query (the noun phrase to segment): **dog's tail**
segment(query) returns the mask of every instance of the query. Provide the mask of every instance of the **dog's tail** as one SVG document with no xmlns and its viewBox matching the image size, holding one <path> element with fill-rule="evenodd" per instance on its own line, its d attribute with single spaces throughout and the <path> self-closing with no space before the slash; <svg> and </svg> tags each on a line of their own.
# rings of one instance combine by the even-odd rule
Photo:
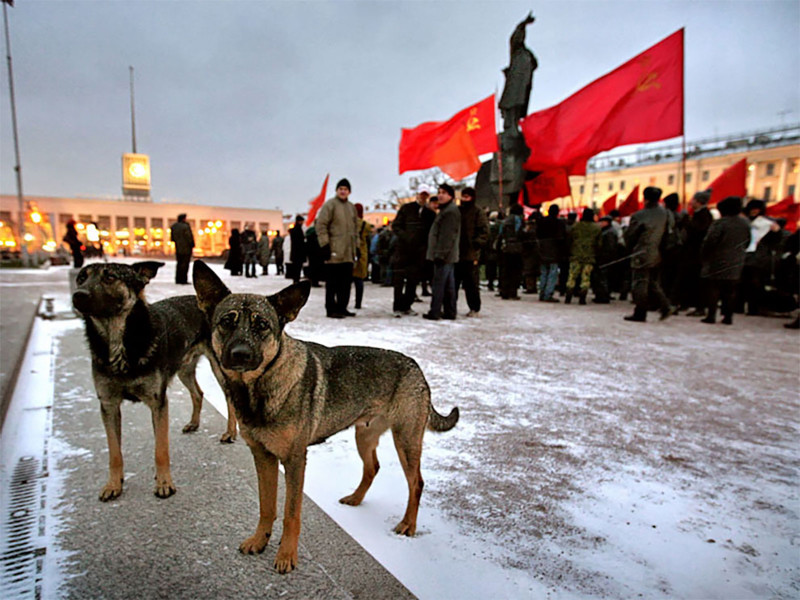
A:
<svg viewBox="0 0 800 600">
<path fill-rule="evenodd" d="M 453 428 L 457 423 L 459 419 L 459 409 L 455 406 L 446 417 L 439 414 L 431 404 L 430 406 L 428 424 L 429 429 L 438 432 L 446 432 Z"/>
</svg>

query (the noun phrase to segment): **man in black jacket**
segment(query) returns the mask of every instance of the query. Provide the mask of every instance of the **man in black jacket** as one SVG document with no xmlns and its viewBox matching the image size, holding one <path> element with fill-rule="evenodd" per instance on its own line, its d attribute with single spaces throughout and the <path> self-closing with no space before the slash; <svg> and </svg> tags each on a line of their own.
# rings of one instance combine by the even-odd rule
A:
<svg viewBox="0 0 800 600">
<path fill-rule="evenodd" d="M 563 259 L 566 253 L 566 225 L 559 217 L 559 207 L 555 204 L 551 204 L 548 211 L 548 216 L 540 220 L 537 231 L 541 264 L 541 273 L 539 285 L 539 300 L 546 302 L 559 302 L 553 295 L 558 282 L 559 264 Z"/>
<path fill-rule="evenodd" d="M 691 309 L 686 316 L 703 316 L 705 313 L 700 291 L 700 271 L 701 267 L 700 250 L 706 234 L 713 220 L 713 216 L 707 206 L 711 194 L 707 191 L 696 192 L 691 201 L 692 216 L 686 224 L 685 241 L 681 255 L 678 277 L 678 292 L 675 296 L 680 309 Z"/>
<path fill-rule="evenodd" d="M 461 222 L 459 209 L 453 204 L 454 192 L 452 186 L 443 183 L 438 186 L 438 212 L 429 233 L 426 258 L 434 263 L 434 269 L 432 283 L 431 305 L 428 313 L 423 314 L 423 318 L 431 320 L 437 320 L 441 318 L 456 320 L 456 296 L 454 270 L 454 266 L 459 260 L 460 226 Z"/>
<path fill-rule="evenodd" d="M 405 204 L 400 207 L 391 226 L 396 238 L 391 260 L 392 270 L 392 281 L 394 289 L 393 304 L 393 311 L 396 317 L 417 314 L 411 308 L 416 296 L 416 289 L 421 279 L 426 254 L 428 231 L 436 215 L 427 206 L 429 194 L 427 186 L 422 185 L 416 194 L 416 201 Z"/>
<path fill-rule="evenodd" d="M 176 265 L 175 284 L 188 284 L 188 269 L 195 243 L 191 227 L 186 221 L 186 213 L 178 214 L 178 221 L 171 226 L 171 239 L 175 245 L 176 259 Z"/>
<path fill-rule="evenodd" d="M 459 248 L 459 261 L 455 267 L 455 275 L 456 297 L 460 287 L 463 286 L 469 310 L 467 317 L 477 317 L 481 308 L 481 301 L 479 289 L 479 262 L 481 250 L 488 240 L 488 220 L 483 209 L 477 207 L 475 203 L 476 194 L 473 187 L 465 187 L 461 193 L 461 203 L 459 208 L 461 216 L 461 228 Z"/>
<path fill-rule="evenodd" d="M 658 303 L 662 320 L 670 316 L 672 310 L 668 299 L 661 288 L 659 268 L 661 261 L 660 246 L 669 219 L 666 210 L 659 205 L 662 189 L 655 187 L 647 187 L 643 192 L 645 207 L 633 215 L 625 235 L 626 246 L 631 255 L 632 291 L 635 307 L 634 314 L 623 318 L 628 321 L 645 322 L 650 297 L 653 297 Z"/>
</svg>

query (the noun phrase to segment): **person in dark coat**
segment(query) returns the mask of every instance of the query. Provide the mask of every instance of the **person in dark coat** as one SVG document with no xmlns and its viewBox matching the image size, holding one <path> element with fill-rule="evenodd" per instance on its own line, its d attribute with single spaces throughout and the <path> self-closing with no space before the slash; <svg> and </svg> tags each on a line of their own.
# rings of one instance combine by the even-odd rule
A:
<svg viewBox="0 0 800 600">
<path fill-rule="evenodd" d="M 538 294 L 538 289 L 537 283 L 540 272 L 540 265 L 539 246 L 537 234 L 538 211 L 534 211 L 526 221 L 521 235 L 522 241 L 522 282 L 525 294 Z"/>
<path fill-rule="evenodd" d="M 175 284 L 188 284 L 188 269 L 195 243 L 191 227 L 186 221 L 186 213 L 178 214 L 177 222 L 172 225 L 170 230 L 172 243 L 174 243 L 176 256 L 176 263 Z"/>
<path fill-rule="evenodd" d="M 315 225 L 312 225 L 305 230 L 305 250 L 308 262 L 308 266 L 306 272 L 308 278 L 311 282 L 312 287 L 321 287 L 320 281 L 325 278 L 325 263 L 319 241 Z"/>
<path fill-rule="evenodd" d="M 668 220 L 666 229 L 661 248 L 662 257 L 661 276 L 662 288 L 671 300 L 674 296 L 673 291 L 675 289 L 679 270 L 683 244 L 682 233 L 678 226 L 682 216 L 679 211 L 680 201 L 677 193 L 671 193 L 664 198 L 663 203 L 667 212 Z"/>
<path fill-rule="evenodd" d="M 257 252 L 258 262 L 262 268 L 262 275 L 267 275 L 270 256 L 270 251 L 271 243 L 267 231 L 262 231 L 261 236 L 259 239 Z"/>
<path fill-rule="evenodd" d="M 289 230 L 290 242 L 290 260 L 286 275 L 287 277 L 292 279 L 294 283 L 298 283 L 302 275 L 302 269 L 307 257 L 305 237 L 303 230 L 303 224 L 305 220 L 303 216 L 297 214 L 294 226 Z"/>
<path fill-rule="evenodd" d="M 270 256 L 275 256 L 276 274 L 279 275 L 284 274 L 284 237 L 281 236 L 280 232 L 277 232 L 270 245 Z"/>
<path fill-rule="evenodd" d="M 229 250 L 228 257 L 224 266 L 225 269 L 229 270 L 232 276 L 241 276 L 243 269 L 243 261 L 240 231 L 234 227 L 229 238 Z"/>
<path fill-rule="evenodd" d="M 487 289 L 492 292 L 495 288 L 494 283 L 497 279 L 499 254 L 496 246 L 501 222 L 503 218 L 502 213 L 496 211 L 489 214 L 489 237 L 484 251 L 482 257 L 485 267 L 485 273 L 487 280 Z"/>
<path fill-rule="evenodd" d="M 451 185 L 443 183 L 438 188 L 438 212 L 429 233 L 426 258 L 433 263 L 434 269 L 431 287 L 431 305 L 428 313 L 423 314 L 423 318 L 430 320 L 437 320 L 441 318 L 456 320 L 456 298 L 454 266 L 459 260 L 459 251 L 461 218 L 459 209 L 453 202 L 455 193 Z"/>
<path fill-rule="evenodd" d="M 256 278 L 256 266 L 257 260 L 258 244 L 255 231 L 247 227 L 241 236 L 242 259 L 244 264 L 245 277 L 250 278 Z"/>
<path fill-rule="evenodd" d="M 700 250 L 707 231 L 713 220 L 713 216 L 707 206 L 710 196 L 710 192 L 704 191 L 695 193 L 691 202 L 692 215 L 686 224 L 685 233 L 685 240 L 681 254 L 680 266 L 678 274 L 677 293 L 673 296 L 678 302 L 679 310 L 691 309 L 686 316 L 705 316 L 704 305 L 700 292 Z"/>
<path fill-rule="evenodd" d="M 81 268 L 84 262 L 84 257 L 82 251 L 82 244 L 78 236 L 75 220 L 69 220 L 66 225 L 67 232 L 63 238 L 63 240 L 70 248 L 73 258 L 73 267 L 77 269 Z"/>
<path fill-rule="evenodd" d="M 559 207 L 555 204 L 551 204 L 548 211 L 548 215 L 539 222 L 537 232 L 541 264 L 541 273 L 539 285 L 539 300 L 546 302 L 559 302 L 553 295 L 558 281 L 559 265 L 566 253 L 566 227 L 564 222 L 559 219 Z"/>
<path fill-rule="evenodd" d="M 667 225 L 668 217 L 665 209 L 659 205 L 662 189 L 650 186 L 643 191 L 645 207 L 633 215 L 625 235 L 626 246 L 631 255 L 632 290 L 635 307 L 633 315 L 624 317 L 627 321 L 645 322 L 650 298 L 658 304 L 662 320 L 670 316 L 672 309 L 668 299 L 661 288 L 659 269 L 661 263 L 660 246 Z"/>
<path fill-rule="evenodd" d="M 614 219 L 610 216 L 603 216 L 599 222 L 601 231 L 596 253 L 596 264 L 593 273 L 593 284 L 594 294 L 593 303 L 602 304 L 610 304 L 610 276 L 618 256 L 618 237 L 611 224 Z"/>
<path fill-rule="evenodd" d="M 509 214 L 502 223 L 499 235 L 502 266 L 499 285 L 500 298 L 504 300 L 519 300 L 518 292 L 520 287 L 522 276 L 522 261 L 524 225 L 523 210 L 521 204 L 512 204 L 509 208 Z"/>
<path fill-rule="evenodd" d="M 479 287 L 479 262 L 481 250 L 488 240 L 488 220 L 483 209 L 476 206 L 475 200 L 476 196 L 474 188 L 466 186 L 461 193 L 461 203 L 459 207 L 461 218 L 461 228 L 459 248 L 459 260 L 455 267 L 455 275 L 456 297 L 458 294 L 459 288 L 463 286 L 466 300 L 469 310 L 466 317 L 477 317 L 481 308 L 481 301 Z"/>
<path fill-rule="evenodd" d="M 718 203 L 717 208 L 723 217 L 711 223 L 700 250 L 701 270 L 700 275 L 706 299 L 708 313 L 702 322 L 714 324 L 716 320 L 717 305 L 721 298 L 722 324 L 732 325 L 734 295 L 737 284 L 741 278 L 745 257 L 745 251 L 750 241 L 750 228 L 748 222 L 740 215 L 742 208 L 742 200 L 738 197 L 730 196 Z"/>
<path fill-rule="evenodd" d="M 393 291 L 393 311 L 395 316 L 415 315 L 412 306 L 416 296 L 416 289 L 421 280 L 424 266 L 429 226 L 435 216 L 432 210 L 427 207 L 429 192 L 425 185 L 417 191 L 415 202 L 406 203 L 400 207 L 392 223 L 391 228 L 396 238 L 391 259 Z"/>
</svg>

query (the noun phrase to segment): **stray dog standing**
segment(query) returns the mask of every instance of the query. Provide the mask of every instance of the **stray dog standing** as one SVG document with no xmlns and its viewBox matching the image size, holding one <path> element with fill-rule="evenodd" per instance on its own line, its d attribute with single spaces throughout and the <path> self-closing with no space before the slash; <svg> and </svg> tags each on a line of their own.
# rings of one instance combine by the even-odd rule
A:
<svg viewBox="0 0 800 600">
<path fill-rule="evenodd" d="M 438 432 L 454 428 L 460 415 L 455 407 L 446 418 L 436 412 L 430 401 L 430 389 L 416 361 L 395 351 L 356 346 L 327 347 L 294 339 L 284 332 L 284 325 L 295 319 L 310 294 L 310 282 L 297 283 L 274 295 L 232 294 L 215 273 L 201 261 L 194 261 L 193 280 L 200 307 L 210 321 L 212 346 L 225 376 L 242 435 L 253 455 L 258 477 L 260 516 L 255 533 L 240 545 L 241 553 L 262 553 L 269 540 L 277 513 L 278 461 L 285 465 L 286 495 L 282 536 L 274 566 L 280 573 L 288 573 L 297 565 L 297 551 L 307 448 L 354 424 L 358 452 L 363 462 L 363 478 L 354 492 L 339 501 L 353 506 L 360 504 L 379 469 L 376 450 L 380 435 L 391 428 L 398 455 L 408 482 L 409 495 L 405 516 L 395 528 L 395 533 L 414 536 L 423 482 L 420 471 L 423 436 L 426 426 Z"/>
<path fill-rule="evenodd" d="M 175 493 L 176 489 L 171 479 L 169 455 L 167 386 L 176 373 L 190 392 L 193 408 L 191 419 L 183 428 L 184 434 L 198 430 L 203 396 L 195 377 L 196 366 L 201 354 L 207 356 L 222 388 L 226 390 L 224 378 L 214 355 L 210 350 L 210 332 L 203 314 L 199 310 L 195 296 L 181 296 L 160 301 L 149 305 L 144 298 L 143 289 L 165 263 L 149 261 L 128 265 L 112 263 L 86 265 L 77 275 L 77 289 L 72 298 L 73 305 L 83 318 L 92 361 L 92 371 L 95 388 L 100 401 L 102 419 L 106 432 L 109 451 L 109 479 L 100 494 L 100 500 L 108 501 L 122 494 L 123 478 L 123 462 L 121 450 L 121 406 L 123 399 L 143 402 L 151 409 L 155 438 L 156 496 L 166 498 Z M 229 411 L 227 429 L 220 441 L 231 442 L 237 437 L 235 416 L 227 393 Z"/>
</svg>

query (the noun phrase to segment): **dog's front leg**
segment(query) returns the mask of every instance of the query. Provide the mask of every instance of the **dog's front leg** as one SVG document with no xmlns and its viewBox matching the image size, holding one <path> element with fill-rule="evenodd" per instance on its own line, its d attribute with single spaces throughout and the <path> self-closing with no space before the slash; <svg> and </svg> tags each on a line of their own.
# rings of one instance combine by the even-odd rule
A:
<svg viewBox="0 0 800 600">
<path fill-rule="evenodd" d="M 247 437 L 243 434 L 243 438 L 248 444 L 253 455 L 258 479 L 260 516 L 256 531 L 252 536 L 243 541 L 239 548 L 242 553 L 249 554 L 254 554 L 262 552 L 266 546 L 272 533 L 273 524 L 277 514 L 277 496 L 278 460 L 276 456 L 269 452 L 260 444 Z"/>
<path fill-rule="evenodd" d="M 291 455 L 284 463 L 286 487 L 286 492 L 282 538 L 275 561 L 275 568 L 280 573 L 290 573 L 298 563 L 298 541 L 301 524 L 301 515 L 304 479 L 304 474 L 306 463 L 306 453 L 304 448 L 301 454 Z"/>
<path fill-rule="evenodd" d="M 155 464 L 156 472 L 155 479 L 156 483 L 154 493 L 158 498 L 167 498 L 174 494 L 176 490 L 171 478 L 169 448 L 169 414 L 166 394 L 164 393 L 161 398 L 151 409 L 151 413 L 155 439 Z"/>
<path fill-rule="evenodd" d="M 109 501 L 121 495 L 123 486 L 123 459 L 121 449 L 121 413 L 120 408 L 121 398 L 101 398 L 101 415 L 106 432 L 109 455 L 109 468 L 108 479 L 99 496 L 100 501 Z"/>
</svg>

